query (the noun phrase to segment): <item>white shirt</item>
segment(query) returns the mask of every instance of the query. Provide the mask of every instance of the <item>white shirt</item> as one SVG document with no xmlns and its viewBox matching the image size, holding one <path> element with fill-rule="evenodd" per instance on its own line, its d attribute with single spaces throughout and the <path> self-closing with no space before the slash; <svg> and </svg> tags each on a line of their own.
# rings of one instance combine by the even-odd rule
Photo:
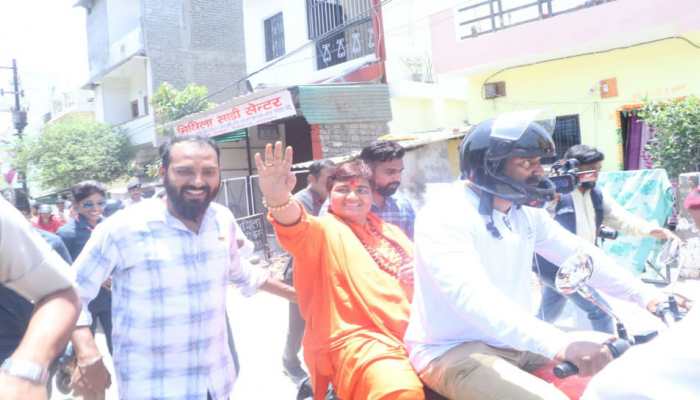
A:
<svg viewBox="0 0 700 400">
<path fill-rule="evenodd" d="M 563 228 L 542 209 L 527 207 L 512 207 L 506 215 L 494 210 L 494 223 L 503 238 L 495 239 L 485 227 L 485 218 L 478 213 L 479 197 L 461 181 L 450 184 L 429 185 L 426 205 L 419 213 L 416 221 L 415 244 L 416 248 L 415 289 L 410 320 L 405 339 L 413 365 L 419 373 L 433 360 L 455 346 L 465 342 L 479 341 L 493 346 L 534 352 L 551 358 L 568 343 L 565 334 L 555 327 L 536 318 L 533 294 L 531 268 L 534 251 L 558 265 L 580 249 L 593 256 L 596 268 L 589 284 L 614 296 L 633 300 L 644 306 L 657 295 L 657 291 L 644 285 L 589 243 L 584 242 Z"/>
<path fill-rule="evenodd" d="M 624 233 L 635 236 L 647 236 L 654 229 L 659 227 L 656 224 L 646 221 L 641 218 L 636 216 L 625 209 L 611 197 L 603 192 L 603 223 Z M 587 190 L 583 193 L 577 189 L 571 193 L 576 219 L 576 235 L 583 238 L 591 243 L 595 243 L 597 235 L 595 213 L 591 196 L 591 191 Z"/>
<path fill-rule="evenodd" d="M 102 282 L 112 276 L 112 306 L 114 357 L 120 399 L 205 399 L 208 391 L 214 399 L 226 399 L 230 394 L 237 374 L 229 348 L 225 318 L 226 306 L 226 291 L 229 281 L 236 284 L 250 295 L 267 279 L 267 272 L 240 262 L 237 237 L 241 235 L 231 212 L 225 207 L 213 202 L 206 211 L 198 233 L 192 232 L 169 212 L 162 199 L 149 199 L 120 211 L 97 226 L 75 264 L 80 297 L 84 307 L 78 325 L 90 324 L 87 305 L 97 294 Z"/>
</svg>

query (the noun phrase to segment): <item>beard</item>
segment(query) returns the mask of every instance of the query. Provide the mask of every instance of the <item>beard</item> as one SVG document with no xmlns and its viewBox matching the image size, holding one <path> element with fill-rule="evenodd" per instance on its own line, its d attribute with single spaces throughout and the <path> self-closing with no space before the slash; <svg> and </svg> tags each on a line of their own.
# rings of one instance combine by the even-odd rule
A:
<svg viewBox="0 0 700 400">
<path fill-rule="evenodd" d="M 392 182 L 383 186 L 377 186 L 375 189 L 376 193 L 377 191 L 381 196 L 385 197 L 389 197 L 396 193 L 399 187 L 400 183 L 400 182 L 396 181 L 398 182 Z"/>
<path fill-rule="evenodd" d="M 209 205 L 217 195 L 220 187 L 220 184 L 213 190 L 206 184 L 200 187 L 196 187 L 192 185 L 185 185 L 180 188 L 171 184 L 167 174 L 164 175 L 164 186 L 166 190 L 168 200 L 172 205 L 175 211 L 178 215 L 186 220 L 193 221 L 198 221 L 205 213 Z M 205 193 L 205 198 L 201 200 L 189 200 L 185 198 L 185 190 L 203 190 Z"/>
</svg>

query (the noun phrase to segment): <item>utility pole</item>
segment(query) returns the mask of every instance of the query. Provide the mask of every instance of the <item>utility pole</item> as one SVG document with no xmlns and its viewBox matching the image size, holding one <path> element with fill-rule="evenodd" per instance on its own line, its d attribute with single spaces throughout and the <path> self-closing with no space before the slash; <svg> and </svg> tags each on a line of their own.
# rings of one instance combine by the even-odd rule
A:
<svg viewBox="0 0 700 400">
<path fill-rule="evenodd" d="M 16 60 L 13 58 L 11 67 L 4 67 L 0 66 L 0 68 L 12 70 L 13 78 L 13 91 L 8 92 L 14 94 L 14 108 L 11 110 L 12 114 L 13 125 L 17 132 L 17 135 L 20 141 L 23 141 L 23 131 L 27 124 L 27 112 L 21 108 L 20 97 L 24 95 L 22 90 L 20 92 L 19 85 L 18 70 Z M 29 195 L 26 183 L 26 177 L 18 171 L 18 178 L 21 179 L 23 193 L 28 199 Z M 0 89 L 0 94 L 4 95 L 5 92 Z"/>
</svg>

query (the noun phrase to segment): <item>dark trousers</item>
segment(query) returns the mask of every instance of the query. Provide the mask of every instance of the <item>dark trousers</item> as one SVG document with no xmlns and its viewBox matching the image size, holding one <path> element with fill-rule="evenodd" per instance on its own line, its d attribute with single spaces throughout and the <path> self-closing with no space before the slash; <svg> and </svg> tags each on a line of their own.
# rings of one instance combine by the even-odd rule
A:
<svg viewBox="0 0 700 400">
<path fill-rule="evenodd" d="M 296 369 L 297 367 L 301 368 L 301 363 L 299 359 L 298 354 L 301 348 L 305 326 L 305 322 L 302 317 L 297 303 L 290 303 L 289 308 L 288 330 L 283 357 L 283 363 L 286 368 L 291 368 Z M 285 269 L 283 277 L 283 281 L 289 285 L 293 285 L 293 259 L 290 259 Z"/>
<path fill-rule="evenodd" d="M 298 304 L 289 302 L 289 319 L 288 330 L 283 357 L 284 364 L 288 367 L 300 367 L 301 363 L 299 359 L 298 354 L 301 348 L 305 326 L 305 322 L 300 313 Z"/>
<path fill-rule="evenodd" d="M 113 354 L 111 332 L 112 334 L 112 324 L 111 311 L 100 311 L 91 313 L 93 321 L 91 326 L 91 330 L 94 336 L 95 331 L 97 327 L 97 321 L 99 321 L 103 328 L 108 348 L 110 354 Z"/>
</svg>

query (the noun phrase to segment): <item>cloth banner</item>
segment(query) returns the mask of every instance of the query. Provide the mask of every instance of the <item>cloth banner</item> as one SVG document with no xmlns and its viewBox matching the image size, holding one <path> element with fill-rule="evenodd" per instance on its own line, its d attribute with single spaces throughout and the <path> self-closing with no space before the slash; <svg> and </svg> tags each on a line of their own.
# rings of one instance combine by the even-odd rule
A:
<svg viewBox="0 0 700 400">
<path fill-rule="evenodd" d="M 673 190 L 666 171 L 662 169 L 646 169 L 642 170 L 605 172 L 601 174 L 598 180 L 599 187 L 628 211 L 648 221 L 656 221 L 659 226 L 664 226 L 668 218 L 671 214 L 674 202 Z M 645 270 L 645 260 L 657 251 L 662 243 L 653 238 L 643 238 L 620 234 L 616 240 L 606 240 L 603 246 L 605 252 L 615 258 L 621 265 L 626 267 L 636 275 L 640 275 Z"/>
</svg>

